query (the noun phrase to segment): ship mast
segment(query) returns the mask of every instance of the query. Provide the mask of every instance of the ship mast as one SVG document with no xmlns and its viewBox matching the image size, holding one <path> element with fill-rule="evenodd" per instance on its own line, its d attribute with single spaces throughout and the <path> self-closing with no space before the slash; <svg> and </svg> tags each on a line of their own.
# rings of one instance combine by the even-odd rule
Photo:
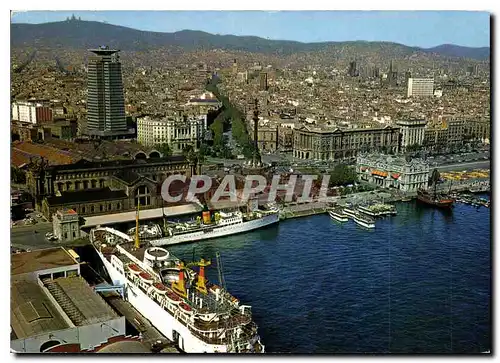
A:
<svg viewBox="0 0 500 363">
<path fill-rule="evenodd" d="M 139 249 L 140 248 L 139 233 L 139 212 L 140 202 L 138 197 L 137 209 L 136 214 L 136 220 L 135 239 L 135 248 Z"/>
</svg>

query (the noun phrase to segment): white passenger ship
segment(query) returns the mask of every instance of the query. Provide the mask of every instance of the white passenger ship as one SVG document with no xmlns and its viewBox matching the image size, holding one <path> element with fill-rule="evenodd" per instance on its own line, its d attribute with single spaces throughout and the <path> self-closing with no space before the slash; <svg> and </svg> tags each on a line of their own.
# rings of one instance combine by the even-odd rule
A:
<svg viewBox="0 0 500 363">
<path fill-rule="evenodd" d="M 125 298 L 167 338 L 176 343 L 181 350 L 187 353 L 224 353 L 228 352 L 241 353 L 260 353 L 265 351 L 257 331 L 257 326 L 252 319 L 251 306 L 243 305 L 223 288 L 206 280 L 204 269 L 211 262 L 202 260 L 199 262 L 186 265 L 166 250 L 159 247 L 141 246 L 137 232 L 135 240 L 122 232 L 106 227 L 97 227 L 90 232 L 90 239 L 105 267 L 114 285 L 124 286 Z M 199 272 L 192 271 L 191 266 L 199 266 Z"/>
<path fill-rule="evenodd" d="M 167 225 L 165 238 L 153 239 L 149 242 L 154 246 L 160 246 L 191 242 L 227 236 L 259 229 L 279 222 L 279 210 L 273 205 L 266 210 L 255 209 L 245 214 L 240 211 L 226 212 L 216 212 L 214 216 L 214 221 L 211 220 L 211 214 L 207 211 L 203 212 L 203 218 L 199 217 L 198 221 L 182 223 L 174 223 Z"/>
</svg>

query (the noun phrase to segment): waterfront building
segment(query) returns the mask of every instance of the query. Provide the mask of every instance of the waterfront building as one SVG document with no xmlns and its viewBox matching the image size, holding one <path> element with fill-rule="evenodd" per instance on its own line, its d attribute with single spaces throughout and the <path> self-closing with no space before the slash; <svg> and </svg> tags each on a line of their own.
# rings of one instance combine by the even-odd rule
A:
<svg viewBox="0 0 500 363">
<path fill-rule="evenodd" d="M 125 136 L 129 134 L 125 113 L 124 95 L 123 88 L 121 64 L 119 60 L 119 50 L 113 50 L 106 47 L 101 47 L 98 49 L 93 49 L 89 50 L 96 55 L 89 57 L 88 64 L 87 108 L 87 116 L 86 131 L 91 137 L 104 138 L 117 138 Z"/>
<path fill-rule="evenodd" d="M 53 221 L 53 228 L 54 236 L 57 237 L 59 242 L 68 242 L 80 238 L 79 215 L 72 209 L 68 209 L 64 210 L 57 210 L 52 219 Z"/>
<path fill-rule="evenodd" d="M 207 116 L 190 116 L 178 114 L 164 117 L 155 117 L 148 116 L 137 119 L 137 139 L 140 144 L 147 146 L 153 146 L 167 143 L 170 147 L 173 153 L 181 153 L 189 144 L 198 148 L 207 131 Z"/>
<path fill-rule="evenodd" d="M 378 154 L 364 154 L 357 157 L 356 171 L 360 181 L 367 182 L 385 188 L 393 187 L 405 192 L 415 192 L 420 188 L 426 188 L 429 176 L 429 166 L 427 162 L 421 159 L 413 159 L 409 161 L 403 157 L 390 155 Z"/>
<path fill-rule="evenodd" d="M 41 211 L 47 219 L 51 220 L 58 209 L 72 209 L 82 216 L 88 216 L 124 212 L 135 210 L 138 200 L 144 209 L 157 208 L 163 206 L 163 200 L 161 196 L 161 185 L 165 178 L 173 174 L 180 174 L 189 177 L 194 173 L 195 165 L 190 165 L 183 156 L 175 156 L 167 158 L 153 158 L 133 160 L 91 161 L 84 160 L 64 165 L 49 165 L 43 160 L 39 162 L 31 161 L 26 170 L 26 183 L 29 191 L 34 198 L 37 210 Z"/>
<path fill-rule="evenodd" d="M 412 119 L 408 120 L 400 120 L 395 123 L 400 127 L 401 137 L 401 147 L 402 151 L 411 145 L 422 145 L 424 141 L 425 133 L 425 127 L 428 121 L 420 119 Z"/>
<path fill-rule="evenodd" d="M 294 128 L 293 155 L 296 158 L 308 160 L 342 160 L 354 158 L 360 151 L 377 150 L 384 150 L 395 153 L 399 151 L 399 143 L 400 131 L 399 127 L 386 126 L 382 128 L 359 128 L 347 129 L 318 127 L 314 127 L 307 125 L 303 125 L 297 128 Z"/>
<path fill-rule="evenodd" d="M 98 294 L 80 274 L 79 256 L 72 250 L 59 247 L 19 253 L 11 255 L 10 318 L 10 348 L 15 353 L 63 353 L 94 352 L 114 342 L 131 339 L 126 334 L 126 320 L 124 316 L 119 316 Z"/>
<path fill-rule="evenodd" d="M 409 78 L 407 86 L 407 97 L 430 97 L 434 95 L 434 78 Z"/>
<path fill-rule="evenodd" d="M 44 100 L 29 100 L 27 101 L 17 101 L 12 103 L 11 108 L 11 116 L 12 120 L 37 125 L 41 123 L 47 122 L 51 122 L 53 118 L 53 114 L 52 110 L 48 101 Z"/>
</svg>

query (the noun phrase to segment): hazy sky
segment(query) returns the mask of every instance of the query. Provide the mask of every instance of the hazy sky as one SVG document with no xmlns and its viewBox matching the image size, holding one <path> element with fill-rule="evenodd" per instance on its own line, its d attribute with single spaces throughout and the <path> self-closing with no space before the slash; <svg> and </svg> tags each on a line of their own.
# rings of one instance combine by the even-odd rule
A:
<svg viewBox="0 0 500 363">
<path fill-rule="evenodd" d="M 475 47 L 490 46 L 490 31 L 489 12 L 431 11 L 281 11 L 105 11 L 33 11 L 12 14 L 12 22 L 21 23 L 39 23 L 60 21 L 73 14 L 83 20 L 105 21 L 109 23 L 144 30 L 164 32 L 172 32 L 185 29 L 200 30 L 216 34 L 253 35 L 265 38 L 293 40 L 305 42 L 357 40 L 378 41 L 391 41 L 412 46 L 430 47 L 442 44 L 454 44 Z"/>
</svg>

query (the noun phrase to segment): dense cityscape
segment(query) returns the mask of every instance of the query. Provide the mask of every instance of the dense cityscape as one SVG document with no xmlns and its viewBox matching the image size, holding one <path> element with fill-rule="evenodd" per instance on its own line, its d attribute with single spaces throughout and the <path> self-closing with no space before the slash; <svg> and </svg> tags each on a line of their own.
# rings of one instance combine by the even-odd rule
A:
<svg viewBox="0 0 500 363">
<path fill-rule="evenodd" d="M 61 22 L 41 24 L 11 24 L 11 351 L 22 353 L 65 352 L 155 353 L 270 352 L 309 353 L 480 353 L 491 349 L 490 316 L 467 322 L 457 321 L 457 326 L 482 325 L 480 334 L 434 347 L 416 338 L 410 343 L 368 343 L 357 348 L 345 336 L 343 345 L 332 340 L 309 348 L 288 342 L 288 337 L 273 339 L 273 329 L 265 322 L 269 314 L 280 315 L 237 281 L 246 279 L 232 250 L 231 243 L 263 243 L 268 235 L 295 228 L 331 231 L 329 236 L 348 233 L 351 221 L 359 227 L 345 239 L 369 238 L 389 241 L 398 219 L 425 218 L 458 218 L 471 209 L 482 215 L 481 234 L 488 242 L 481 246 L 481 269 L 489 265 L 489 243 L 491 104 L 490 56 L 478 48 L 444 46 L 428 49 L 387 42 L 298 43 L 237 36 L 238 41 L 202 32 L 181 31 L 166 45 L 168 33 L 152 33 L 84 20 L 74 15 Z M 434 241 L 427 225 L 407 238 Z M 357 281 L 377 275 L 376 269 L 357 276 Z M 487 314 L 490 295 L 478 304 Z M 312 284 L 303 290 L 312 295 L 319 293 Z M 274 260 L 270 265 L 286 266 L 284 261 Z M 332 275 L 345 273 L 338 267 Z M 170 192 L 178 198 L 165 199 Z"/>
</svg>

